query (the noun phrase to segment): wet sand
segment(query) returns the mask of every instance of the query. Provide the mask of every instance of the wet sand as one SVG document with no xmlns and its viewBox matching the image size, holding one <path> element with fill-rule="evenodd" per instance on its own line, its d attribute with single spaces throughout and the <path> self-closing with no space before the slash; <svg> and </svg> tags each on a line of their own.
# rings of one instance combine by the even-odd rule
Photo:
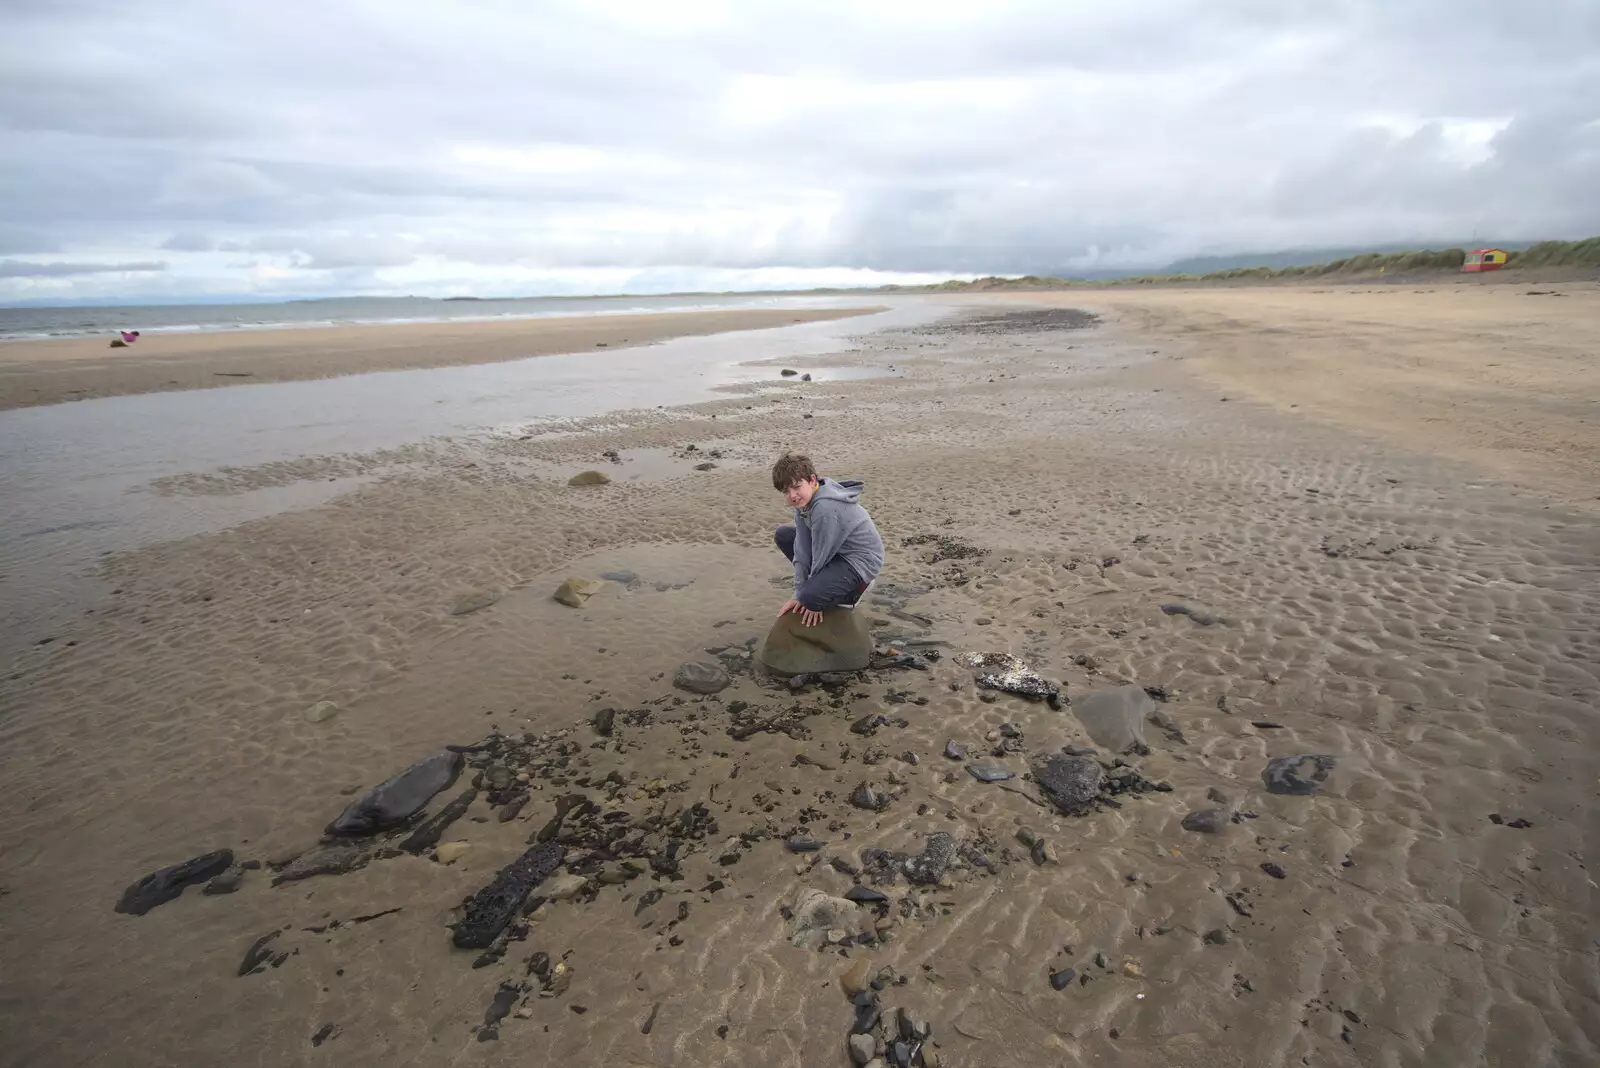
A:
<svg viewBox="0 0 1600 1068">
<path fill-rule="evenodd" d="M 850 317 L 876 310 L 875 308 L 765 309 L 561 317 L 536 319 L 303 328 L 184 334 L 150 332 L 130 348 L 110 349 L 104 337 L 0 342 L 0 410 L 96 397 L 324 378 L 366 372 L 489 363 L 600 348 L 644 345 L 672 338 Z"/>
<path fill-rule="evenodd" d="M 1093 293 L 1109 324 L 1086 329 L 997 300 L 968 320 L 873 336 L 826 362 L 896 367 L 902 378 L 728 388 L 726 399 L 410 450 L 404 464 L 368 463 L 372 483 L 327 505 L 107 558 L 105 601 L 15 663 L 0 682 L 0 927 L 4 1065 L 309 1064 L 845 1064 L 853 1010 L 837 978 L 860 957 L 891 973 L 880 1000 L 927 1018 L 941 1065 L 1587 1065 L 1600 1058 L 1593 843 L 1600 650 L 1600 535 L 1585 512 L 1519 491 L 1467 451 L 1357 428 L 1218 389 L 1202 359 L 1226 360 L 1203 330 L 1179 340 Z M 786 517 L 765 470 L 783 447 L 806 447 L 829 473 L 859 477 L 891 553 L 866 610 L 882 645 L 945 655 L 793 694 L 742 667 L 786 592 L 770 529 Z M 409 854 L 274 887 L 269 869 L 247 871 L 236 894 L 186 894 L 138 918 L 111 910 L 123 888 L 145 872 L 221 846 L 265 862 L 306 850 L 354 795 L 447 743 L 473 745 L 495 730 L 533 738 L 526 802 L 504 823 L 483 792 L 443 839 L 470 844 L 451 864 Z M 648 823 L 703 803 L 717 830 L 681 840 L 676 872 L 591 884 L 575 900 L 545 903 L 497 963 L 450 945 L 452 910 L 521 852 L 573 792 L 629 827 L 614 850 L 661 848 Z M 1122 682 L 1154 689 L 1174 731 L 1146 724 L 1147 753 L 1126 756 L 1145 778 L 1172 786 L 1075 818 L 1041 807 L 1028 769 L 1065 745 L 1093 745 L 1072 706 Z M 916 853 L 940 830 L 964 846 L 945 878 L 932 886 L 882 885 L 890 906 L 849 916 L 850 948 L 795 948 L 785 910 L 807 886 L 842 894 L 870 848 Z M 1011 651 L 1066 688 L 1066 709 L 981 691 L 951 653 Z M 1338 761 L 1315 797 L 1270 794 L 1261 777 L 1268 758 L 1310 753 Z M 1308 309 L 1308 331 L 1361 332 L 1383 299 Z M 676 667 L 696 658 L 729 666 L 733 682 L 711 698 L 673 688 Z M 294 479 L 291 464 L 166 487 L 211 495 Z M 985 785 L 941 753 L 948 739 L 1019 779 Z M 550 599 L 564 578 L 616 576 L 576 610 Z M 1560 348 L 1542 319 L 1505 327 L 1521 352 Z M 271 931 L 282 963 L 239 976 L 246 949 Z M 624 879 L 617 861 L 569 844 L 567 866 Z M 566 990 L 542 998 L 538 953 L 572 970 Z M 1183 829 L 1186 814 L 1212 806 L 1233 814 L 1217 835 Z M 492 1042 L 478 1037 L 502 983 L 515 994 Z M 893 799 L 874 813 L 846 800 L 862 781 Z M 787 853 L 781 839 L 800 832 L 825 843 L 819 853 Z M 1042 865 L 1016 837 L 1025 826 L 1050 843 Z M 613 476 L 600 488 L 565 484 L 585 467 Z M 780 732 L 742 733 L 752 718 L 778 717 Z M 618 710 L 611 736 L 589 725 L 604 707 Z M 322 479 L 331 458 L 307 458 L 303 478 Z M 873 713 L 886 718 L 868 738 L 850 727 Z M 318 723 L 304 713 L 326 699 L 340 711 Z M 452 615 L 464 594 L 492 604 Z"/>
</svg>

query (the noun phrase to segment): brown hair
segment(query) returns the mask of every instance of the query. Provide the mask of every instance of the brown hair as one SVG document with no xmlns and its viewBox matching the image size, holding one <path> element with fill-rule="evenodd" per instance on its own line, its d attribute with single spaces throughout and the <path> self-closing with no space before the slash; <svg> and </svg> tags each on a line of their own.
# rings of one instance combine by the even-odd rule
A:
<svg viewBox="0 0 1600 1068">
<path fill-rule="evenodd" d="M 785 453 L 772 467 L 772 479 L 774 487 L 781 492 L 787 490 L 796 483 L 810 481 L 817 477 L 811 460 L 808 456 Z"/>
</svg>

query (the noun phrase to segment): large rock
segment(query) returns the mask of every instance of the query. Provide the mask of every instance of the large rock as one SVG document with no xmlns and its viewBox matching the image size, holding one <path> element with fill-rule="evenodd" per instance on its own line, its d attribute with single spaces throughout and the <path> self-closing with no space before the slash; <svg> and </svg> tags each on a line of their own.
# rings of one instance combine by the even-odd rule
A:
<svg viewBox="0 0 1600 1068">
<path fill-rule="evenodd" d="M 858 611 L 834 607 L 823 612 L 821 622 L 811 627 L 805 626 L 797 613 L 784 614 L 774 623 L 759 652 L 759 659 L 771 673 L 784 677 L 813 673 L 857 671 L 868 667 L 872 659 L 873 647 L 865 616 Z"/>
<path fill-rule="evenodd" d="M 1317 793 L 1336 765 L 1336 757 L 1329 755 L 1315 754 L 1271 758 L 1261 775 L 1268 792 L 1288 795 L 1309 796 Z"/>
<path fill-rule="evenodd" d="M 423 808 L 433 796 L 453 783 L 463 761 L 461 754 L 450 750 L 442 750 L 419 761 L 351 803 L 340 816 L 326 828 L 326 833 L 335 836 L 357 836 L 373 834 L 404 823 Z"/>
<path fill-rule="evenodd" d="M 228 849 L 221 849 L 160 869 L 141 878 L 126 889 L 115 907 L 116 912 L 142 917 L 151 909 L 179 897 L 187 886 L 206 881 L 225 872 L 233 863 L 233 852 Z"/>
<path fill-rule="evenodd" d="M 603 588 L 604 582 L 574 577 L 564 581 L 553 594 L 555 600 L 565 605 L 576 608 L 582 607 L 588 599 Z"/>
<path fill-rule="evenodd" d="M 1145 748 L 1144 722 L 1155 709 L 1154 700 L 1139 685 L 1126 685 L 1106 690 L 1098 691 L 1076 701 L 1071 708 L 1096 744 L 1118 754 Z"/>
</svg>

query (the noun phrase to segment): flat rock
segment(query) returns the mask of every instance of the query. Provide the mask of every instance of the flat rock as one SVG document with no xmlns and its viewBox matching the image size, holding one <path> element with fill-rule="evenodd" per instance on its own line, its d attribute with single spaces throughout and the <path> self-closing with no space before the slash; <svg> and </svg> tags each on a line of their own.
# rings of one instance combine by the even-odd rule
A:
<svg viewBox="0 0 1600 1068">
<path fill-rule="evenodd" d="M 1004 781 L 1015 777 L 1015 773 L 1007 769 L 996 767 L 981 767 L 967 764 L 966 769 L 972 777 L 980 782 L 989 783 Z"/>
<path fill-rule="evenodd" d="M 1095 692 L 1075 701 L 1072 706 L 1073 711 L 1095 743 L 1118 754 L 1145 747 L 1144 722 L 1155 709 L 1155 701 L 1139 685 L 1126 685 Z"/>
<path fill-rule="evenodd" d="M 321 846 L 302 854 L 280 869 L 273 880 L 274 885 L 303 879 L 319 875 L 341 875 L 364 868 L 372 859 L 373 849 L 370 843 L 340 841 Z"/>
<path fill-rule="evenodd" d="M 1088 757 L 1053 756 L 1033 768 L 1034 780 L 1050 802 L 1064 814 L 1072 816 L 1086 815 L 1095 809 L 1104 779 L 1104 771 L 1098 762 Z"/>
<path fill-rule="evenodd" d="M 816 948 L 825 940 L 830 929 L 843 926 L 854 928 L 858 909 L 854 903 L 843 898 L 835 897 L 815 888 L 805 887 L 798 891 L 791 906 L 790 943 L 798 948 Z"/>
<path fill-rule="evenodd" d="M 315 724 L 324 722 L 339 713 L 339 706 L 332 701 L 319 701 L 305 710 L 302 714 L 305 721 Z"/>
<path fill-rule="evenodd" d="M 115 907 L 116 912 L 140 917 L 156 907 L 180 896 L 186 887 L 208 880 L 225 872 L 233 864 L 233 852 L 228 848 L 206 853 L 177 864 L 165 867 L 146 875 L 126 888 Z"/>
<path fill-rule="evenodd" d="M 831 672 L 851 672 L 866 669 L 873 659 L 873 644 L 865 615 L 859 611 L 834 607 L 823 612 L 821 622 L 812 627 L 804 626 L 798 614 L 791 613 L 778 617 L 759 649 L 758 658 L 771 674 L 784 677 Z"/>
<path fill-rule="evenodd" d="M 705 695 L 714 694 L 725 688 L 731 681 L 728 672 L 718 665 L 702 661 L 684 663 L 677 671 L 672 683 L 679 688 L 691 692 Z"/>
<path fill-rule="evenodd" d="M 580 875 L 565 872 L 547 879 L 540 891 L 551 900 L 564 901 L 574 898 L 588 885 L 588 879 Z"/>
<path fill-rule="evenodd" d="M 560 603 L 575 608 L 582 607 L 587 600 L 602 589 L 605 584 L 601 581 L 579 578 L 568 578 L 554 591 L 553 598 Z"/>
<path fill-rule="evenodd" d="M 860 957 L 840 975 L 840 984 L 845 994 L 852 997 L 868 988 L 870 980 L 871 968 L 871 961 L 865 957 Z"/>
<path fill-rule="evenodd" d="M 942 879 L 955 855 L 957 843 L 953 835 L 947 832 L 938 831 L 927 834 L 923 851 L 919 854 L 906 860 L 902 867 L 906 876 L 911 882 L 924 885 L 936 884 Z"/>
<path fill-rule="evenodd" d="M 1317 793 L 1336 764 L 1336 757 L 1329 755 L 1306 755 L 1271 758 L 1261 775 L 1268 792 L 1277 794 L 1307 796 Z"/>
<path fill-rule="evenodd" d="M 468 614 L 489 606 L 497 602 L 501 596 L 501 592 L 494 590 L 466 591 L 453 599 L 449 614 L 456 616 Z"/>
<path fill-rule="evenodd" d="M 602 472 L 591 470 L 586 470 L 573 475 L 568 481 L 568 486 L 583 487 L 605 485 L 611 482 L 611 478 Z"/>
<path fill-rule="evenodd" d="M 458 840 L 439 844 L 435 851 L 435 856 L 439 863 L 448 865 L 452 864 L 472 848 L 470 843 Z"/>
<path fill-rule="evenodd" d="M 239 889 L 246 869 L 241 866 L 235 865 L 209 880 L 202 889 L 202 894 L 211 896 L 231 894 Z"/>
<path fill-rule="evenodd" d="M 1183 830 L 1217 835 L 1227 828 L 1229 818 L 1226 812 L 1218 808 L 1207 808 L 1194 810 L 1185 815 L 1181 823 Z"/>
<path fill-rule="evenodd" d="M 326 833 L 337 836 L 356 836 L 372 834 L 401 824 L 421 810 L 435 794 L 449 786 L 454 781 L 462 763 L 462 754 L 448 750 L 441 750 L 419 761 L 351 803 L 326 829 Z"/>
</svg>

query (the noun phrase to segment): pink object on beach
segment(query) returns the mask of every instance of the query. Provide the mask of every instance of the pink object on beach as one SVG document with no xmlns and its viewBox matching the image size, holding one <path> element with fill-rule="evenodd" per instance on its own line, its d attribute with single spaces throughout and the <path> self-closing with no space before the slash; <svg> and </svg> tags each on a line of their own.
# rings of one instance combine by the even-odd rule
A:
<svg viewBox="0 0 1600 1068">
<path fill-rule="evenodd" d="M 126 344 L 132 344 L 138 339 L 140 335 L 138 331 L 120 331 L 122 341 Z"/>
</svg>

